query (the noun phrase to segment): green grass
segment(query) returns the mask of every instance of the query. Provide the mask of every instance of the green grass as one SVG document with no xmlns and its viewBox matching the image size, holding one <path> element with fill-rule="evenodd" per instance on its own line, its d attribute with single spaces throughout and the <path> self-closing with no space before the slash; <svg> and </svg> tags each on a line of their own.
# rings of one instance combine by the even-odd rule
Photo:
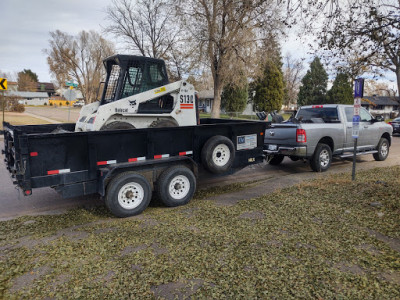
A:
<svg viewBox="0 0 400 300">
<path fill-rule="evenodd" d="M 221 114 L 220 117 L 220 118 L 225 119 L 242 119 L 257 120 L 257 121 L 259 120 L 257 116 L 255 115 L 245 115 L 233 116 L 225 114 Z M 200 113 L 200 118 L 210 118 L 212 114 L 208 113 Z M 289 119 L 290 115 L 291 114 L 282 114 L 282 115 L 284 119 L 285 120 Z"/>
<path fill-rule="evenodd" d="M 198 192 L 194 200 L 186 206 L 174 208 L 150 207 L 141 216 L 124 219 L 113 218 L 103 206 L 92 209 L 75 209 L 63 215 L 25 217 L 0 223 L 0 298 L 33 299 L 49 297 L 63 299 L 152 299 L 160 295 L 167 297 L 169 292 L 198 299 L 288 299 L 292 298 L 315 299 L 400 299 L 400 205 L 399 201 L 400 166 L 357 173 L 356 183 L 341 174 L 310 182 L 255 199 L 244 200 L 233 206 L 221 206 L 206 199 L 219 193 L 235 191 L 245 188 L 247 184 L 234 184 L 222 189 L 214 188 Z M 381 207 L 370 206 L 371 202 L 379 202 Z"/>
</svg>

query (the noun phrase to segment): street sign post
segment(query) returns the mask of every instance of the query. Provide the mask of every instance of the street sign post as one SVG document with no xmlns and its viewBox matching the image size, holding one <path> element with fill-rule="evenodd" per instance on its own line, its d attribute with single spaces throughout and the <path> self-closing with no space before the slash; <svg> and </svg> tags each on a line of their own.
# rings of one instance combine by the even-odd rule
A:
<svg viewBox="0 0 400 300">
<path fill-rule="evenodd" d="M 64 93 L 64 97 L 69 101 L 71 102 L 72 101 L 76 99 L 76 92 L 73 88 L 73 86 L 69 86 L 71 87 Z M 68 113 L 68 122 L 70 119 L 70 113 L 71 107 L 71 103 L 69 104 Z"/>
<path fill-rule="evenodd" d="M 356 161 L 357 144 L 358 140 L 360 127 L 360 118 L 361 100 L 362 96 L 363 98 L 364 79 L 360 78 L 359 78 L 355 80 L 354 87 L 354 108 L 353 119 L 352 136 L 354 139 L 353 161 L 352 176 L 352 180 L 355 181 Z"/>
<path fill-rule="evenodd" d="M 67 81 L 66 84 L 66 86 L 73 87 L 73 88 L 77 88 L 78 86 L 79 85 L 71 81 Z"/>
<path fill-rule="evenodd" d="M 7 79 L 5 78 L 0 78 L 0 89 L 2 92 L 2 113 L 3 123 L 5 120 L 5 101 L 4 90 L 7 90 Z"/>
</svg>

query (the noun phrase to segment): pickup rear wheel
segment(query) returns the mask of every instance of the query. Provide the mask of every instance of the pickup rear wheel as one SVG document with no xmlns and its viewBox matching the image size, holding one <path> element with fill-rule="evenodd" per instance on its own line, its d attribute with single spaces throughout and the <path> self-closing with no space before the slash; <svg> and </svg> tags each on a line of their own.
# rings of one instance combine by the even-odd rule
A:
<svg viewBox="0 0 400 300">
<path fill-rule="evenodd" d="M 283 161 L 284 157 L 283 155 L 274 155 L 269 162 L 269 164 L 274 165 L 278 165 Z"/>
<path fill-rule="evenodd" d="M 192 198 L 195 192 L 196 188 L 196 180 L 194 175 L 192 171 L 186 167 L 182 166 L 174 166 L 164 171 L 160 176 L 158 180 L 156 189 L 158 198 L 167 206 L 172 207 L 183 205 L 188 203 Z"/>
<path fill-rule="evenodd" d="M 313 156 L 312 157 L 310 161 L 310 165 L 313 171 L 318 172 L 323 172 L 329 169 L 332 159 L 332 153 L 331 148 L 327 145 L 323 143 L 318 143 Z"/>
<path fill-rule="evenodd" d="M 378 149 L 378 153 L 374 153 L 373 156 L 376 161 L 383 161 L 388 157 L 389 153 L 389 143 L 387 139 L 385 138 L 381 138 L 378 144 L 377 151 Z"/>
<path fill-rule="evenodd" d="M 224 136 L 213 136 L 206 142 L 202 149 L 201 154 L 201 159 L 202 163 L 206 169 L 213 173 L 218 174 L 223 173 L 229 170 L 233 163 L 235 155 L 235 149 L 233 144 L 231 140 Z"/>
<path fill-rule="evenodd" d="M 132 172 L 125 172 L 118 175 L 108 184 L 105 201 L 107 207 L 116 217 L 126 217 L 139 214 L 149 205 L 151 198 L 151 188 L 149 183 L 146 178 L 139 174 Z"/>
</svg>

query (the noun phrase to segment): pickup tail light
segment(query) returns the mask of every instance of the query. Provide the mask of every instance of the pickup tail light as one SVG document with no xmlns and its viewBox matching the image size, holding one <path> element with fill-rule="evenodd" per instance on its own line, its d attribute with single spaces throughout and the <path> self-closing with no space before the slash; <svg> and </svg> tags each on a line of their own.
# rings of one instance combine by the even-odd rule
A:
<svg viewBox="0 0 400 300">
<path fill-rule="evenodd" d="M 392 125 L 392 122 L 388 122 L 389 125 Z"/>
<path fill-rule="evenodd" d="M 303 129 L 297 129 L 296 132 L 296 142 L 299 143 L 306 143 L 307 141 L 306 135 L 306 131 Z"/>
</svg>

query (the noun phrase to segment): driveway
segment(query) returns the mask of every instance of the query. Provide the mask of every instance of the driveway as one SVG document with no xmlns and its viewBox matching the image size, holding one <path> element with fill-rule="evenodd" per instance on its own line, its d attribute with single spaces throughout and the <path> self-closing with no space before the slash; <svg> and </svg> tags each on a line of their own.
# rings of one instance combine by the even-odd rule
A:
<svg viewBox="0 0 400 300">
<path fill-rule="evenodd" d="M 232 175 L 226 176 L 214 176 L 212 177 L 208 174 L 201 174 L 198 183 L 198 188 L 203 189 L 214 186 L 220 186 L 238 182 L 259 182 L 249 188 L 238 192 L 219 195 L 217 200 L 224 202 L 235 201 L 243 199 L 248 199 L 272 192 L 277 189 L 287 187 L 300 182 L 316 178 L 330 174 L 343 172 L 351 176 L 352 163 L 352 159 L 335 159 L 332 164 L 330 169 L 324 173 L 316 173 L 311 171 L 309 165 L 300 161 L 294 162 L 286 157 L 280 166 L 272 166 L 266 163 L 250 166 Z M 27 197 L 23 196 L 14 186 L 3 162 L 4 158 L 1 154 L 0 173 L 0 220 L 5 220 L 25 215 L 32 215 L 58 213 L 62 213 L 69 209 L 79 206 L 94 205 L 98 205 L 102 203 L 98 196 L 92 196 L 78 197 L 70 199 L 64 199 L 51 188 L 46 188 L 34 189 L 32 195 Z M 367 169 L 400 165 L 400 136 L 394 136 L 389 157 L 384 162 L 376 162 L 371 155 L 361 156 L 357 158 L 357 170 Z M 0 140 L 0 148 L 3 149 L 3 142 Z"/>
</svg>

